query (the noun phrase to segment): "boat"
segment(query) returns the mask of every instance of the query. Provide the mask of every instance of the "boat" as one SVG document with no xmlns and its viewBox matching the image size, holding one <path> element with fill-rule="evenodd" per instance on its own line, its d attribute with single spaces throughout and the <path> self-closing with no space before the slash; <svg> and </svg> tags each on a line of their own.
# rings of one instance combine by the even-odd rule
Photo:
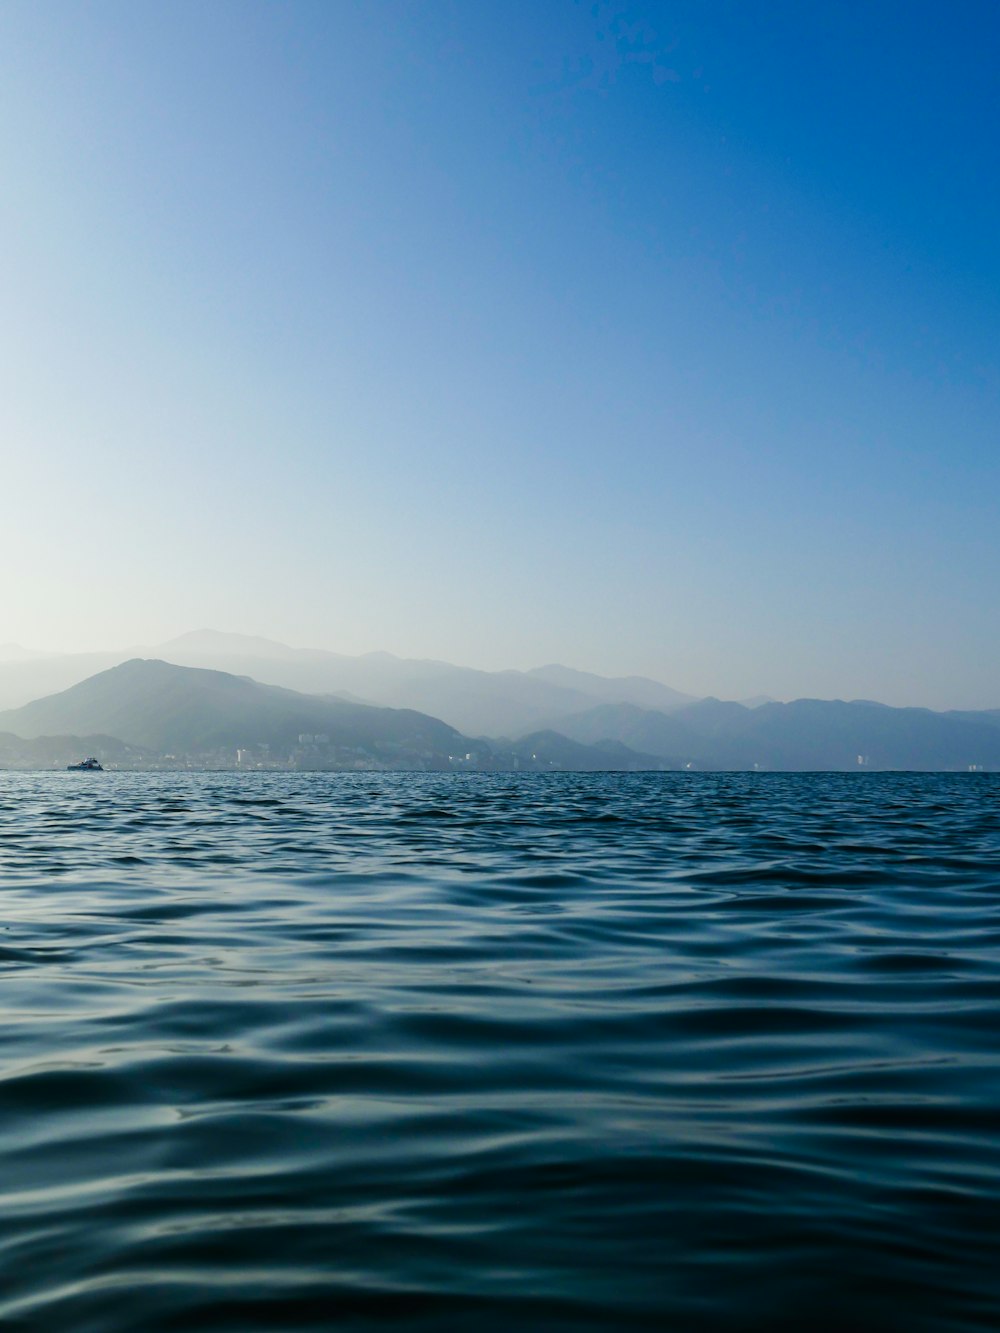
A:
<svg viewBox="0 0 1000 1333">
<path fill-rule="evenodd" d="M 68 765 L 66 771 L 104 771 L 100 762 L 95 757 L 89 757 L 77 763 Z"/>
</svg>

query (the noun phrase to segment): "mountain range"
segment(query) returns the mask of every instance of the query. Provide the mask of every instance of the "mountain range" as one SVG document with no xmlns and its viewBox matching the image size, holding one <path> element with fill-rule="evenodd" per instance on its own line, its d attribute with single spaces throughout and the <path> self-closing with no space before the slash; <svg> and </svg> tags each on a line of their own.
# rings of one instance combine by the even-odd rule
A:
<svg viewBox="0 0 1000 1333">
<path fill-rule="evenodd" d="M 0 709 L 9 709 L 66 688 L 130 659 L 153 658 L 177 665 L 216 670 L 312 695 L 339 695 L 354 702 L 417 710 L 439 718 L 466 735 L 515 737 L 532 730 L 554 727 L 562 718 L 604 702 L 622 702 L 667 711 L 693 701 L 693 697 L 644 677 L 607 678 L 555 664 L 527 671 L 483 671 L 431 660 L 403 659 L 381 651 L 354 657 L 313 649 L 298 649 L 267 639 L 201 629 L 156 646 L 114 652 L 25 657 L 24 650 L 8 644 L 6 661 L 0 657 Z"/>
<path fill-rule="evenodd" d="M 0 714 L 0 729 L 30 740 L 44 736 L 100 733 L 152 754 L 227 760 L 243 749 L 256 755 L 288 755 L 294 750 L 316 750 L 321 744 L 324 754 L 349 765 L 360 754 L 404 761 L 407 766 L 446 768 L 449 754 L 475 752 L 476 745 L 436 718 L 411 710 L 386 709 L 264 685 L 245 677 L 207 669 L 179 667 L 162 661 L 134 659 L 95 675 L 63 691 Z"/>
<path fill-rule="evenodd" d="M 543 673 L 511 673 L 571 697 L 583 693 L 567 682 L 583 675 L 591 693 L 584 696 L 587 706 L 561 715 L 558 724 L 531 728 L 512 737 L 473 738 L 423 710 L 376 705 L 335 694 L 305 693 L 212 668 L 183 666 L 161 660 L 133 659 L 99 672 L 68 688 L 0 713 L 0 764 L 10 767 L 56 766 L 89 752 L 125 768 L 149 766 L 329 768 L 593 770 L 686 769 L 838 770 L 879 769 L 1000 771 L 1000 711 L 945 713 L 859 701 L 801 700 L 752 706 L 710 698 L 677 705 L 668 712 L 629 701 L 594 702 L 597 691 L 642 693 L 657 684 L 631 678 L 622 683 L 554 667 Z"/>
<path fill-rule="evenodd" d="M 455 769 L 643 769 L 666 767 L 657 757 L 639 754 L 615 742 L 592 745 L 547 732 L 500 744 L 466 737 L 442 721 L 417 711 L 359 704 L 333 696 L 308 695 L 218 671 L 178 666 L 156 660 L 134 659 L 100 673 L 65 690 L 0 714 L 0 762 L 12 767 L 52 767 L 79 757 L 83 751 L 117 767 L 218 767 L 334 769 L 368 768 L 441 771 Z"/>
<path fill-rule="evenodd" d="M 973 713 L 940 713 L 918 708 L 895 708 L 867 701 L 799 699 L 788 703 L 769 702 L 754 708 L 708 697 L 667 714 L 626 704 L 602 705 L 561 721 L 562 733 L 582 743 L 611 740 L 670 761 L 673 766 L 728 770 L 850 770 L 860 768 L 918 770 L 1000 769 L 1000 711 Z"/>
</svg>

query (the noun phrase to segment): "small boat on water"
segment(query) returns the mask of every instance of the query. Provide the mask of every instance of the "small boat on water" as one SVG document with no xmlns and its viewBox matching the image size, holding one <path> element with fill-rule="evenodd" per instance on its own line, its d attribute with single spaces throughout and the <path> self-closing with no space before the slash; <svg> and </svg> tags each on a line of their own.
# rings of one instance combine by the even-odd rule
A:
<svg viewBox="0 0 1000 1333">
<path fill-rule="evenodd" d="M 77 763 L 68 765 L 66 771 L 104 771 L 100 762 L 95 757 L 90 757 Z"/>
</svg>

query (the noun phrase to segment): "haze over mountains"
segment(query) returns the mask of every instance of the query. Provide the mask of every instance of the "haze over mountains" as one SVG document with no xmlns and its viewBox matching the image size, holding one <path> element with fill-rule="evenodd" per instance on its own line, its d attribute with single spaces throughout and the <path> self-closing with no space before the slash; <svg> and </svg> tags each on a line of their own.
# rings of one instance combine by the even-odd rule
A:
<svg viewBox="0 0 1000 1333">
<path fill-rule="evenodd" d="M 232 750 L 244 745 L 281 747 L 296 742 L 299 734 L 325 734 L 337 746 L 354 747 L 377 743 L 428 756 L 458 751 L 462 739 L 451 727 L 435 718 L 409 710 L 391 710 L 259 684 L 247 678 L 199 668 L 182 668 L 161 661 L 135 659 L 96 675 L 64 691 L 1 715 L 0 727 L 27 738 L 92 731 L 115 736 L 126 743 L 153 752 L 201 753 Z"/>
<path fill-rule="evenodd" d="M 101 671 L 133 658 L 154 658 L 180 665 L 221 671 L 308 694 L 339 694 L 355 701 L 427 712 L 470 736 L 517 736 L 529 730 L 552 727 L 560 718 L 604 702 L 630 702 L 642 707 L 670 710 L 694 699 L 659 682 L 639 677 L 611 679 L 555 665 L 528 671 L 487 672 L 431 660 L 404 659 L 380 652 L 351 657 L 321 650 L 297 649 L 263 638 L 200 630 L 153 647 L 103 653 L 72 654 L 0 661 L 0 709 L 8 709 L 65 689 Z"/>
<path fill-rule="evenodd" d="M 653 756 L 640 755 L 613 741 L 593 746 L 550 733 L 512 743 L 494 743 L 465 737 L 441 720 L 417 711 L 354 703 L 334 696 L 308 695 L 223 672 L 134 658 L 64 690 L 0 715 L 0 759 L 12 767 L 61 762 L 83 748 L 120 766 L 167 766 L 414 769 L 418 770 L 540 768 L 628 769 L 665 767 Z"/>
<path fill-rule="evenodd" d="M 339 659 L 333 654 L 304 654 L 261 639 L 228 655 L 232 664 L 254 662 L 259 670 L 330 679 L 334 667 L 347 663 L 336 679 L 360 685 L 368 694 L 404 695 L 414 690 L 445 697 L 450 683 L 459 707 L 481 718 L 490 706 L 501 719 L 520 718 L 523 725 L 505 734 L 473 737 L 425 710 L 363 702 L 347 693 L 296 690 L 252 679 L 248 674 L 135 658 L 97 673 L 65 689 L 0 713 L 0 764 L 10 767 L 57 766 L 88 751 L 119 766 L 453 769 L 745 769 L 782 770 L 931 769 L 1000 771 L 1000 711 L 949 714 L 866 702 L 807 700 L 750 706 L 713 699 L 686 702 L 666 686 L 638 678 L 611 680 L 557 666 L 534 672 L 471 672 L 439 663 L 409 663 L 384 655 Z M 233 646 L 224 636 L 184 636 L 177 653 L 201 653 Z M 523 726 L 525 717 L 535 722 L 545 706 L 559 711 L 540 726 Z M 633 698 L 665 699 L 672 707 L 649 708 Z"/>
<path fill-rule="evenodd" d="M 584 743 L 611 738 L 634 749 L 701 768 L 720 770 L 852 770 L 858 768 L 915 770 L 1000 769 L 1000 712 L 945 714 L 917 708 L 896 708 L 865 701 L 848 702 L 803 699 L 785 703 L 771 702 L 752 709 L 736 703 L 707 698 L 667 714 L 626 704 L 602 706 L 563 720 L 561 728 L 565 735 Z"/>
</svg>

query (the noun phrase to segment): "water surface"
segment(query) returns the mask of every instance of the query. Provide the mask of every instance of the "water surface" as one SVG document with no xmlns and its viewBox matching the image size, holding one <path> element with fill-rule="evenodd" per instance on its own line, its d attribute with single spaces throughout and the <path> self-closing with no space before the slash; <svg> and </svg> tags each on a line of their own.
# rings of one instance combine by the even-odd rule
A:
<svg viewBox="0 0 1000 1333">
<path fill-rule="evenodd" d="M 979 775 L 172 775 L 0 774 L 0 1328 L 84 1333 L 284 1329 L 530 1330 L 833 1328 L 987 1330 L 1000 1320 L 1000 779 Z"/>
</svg>

